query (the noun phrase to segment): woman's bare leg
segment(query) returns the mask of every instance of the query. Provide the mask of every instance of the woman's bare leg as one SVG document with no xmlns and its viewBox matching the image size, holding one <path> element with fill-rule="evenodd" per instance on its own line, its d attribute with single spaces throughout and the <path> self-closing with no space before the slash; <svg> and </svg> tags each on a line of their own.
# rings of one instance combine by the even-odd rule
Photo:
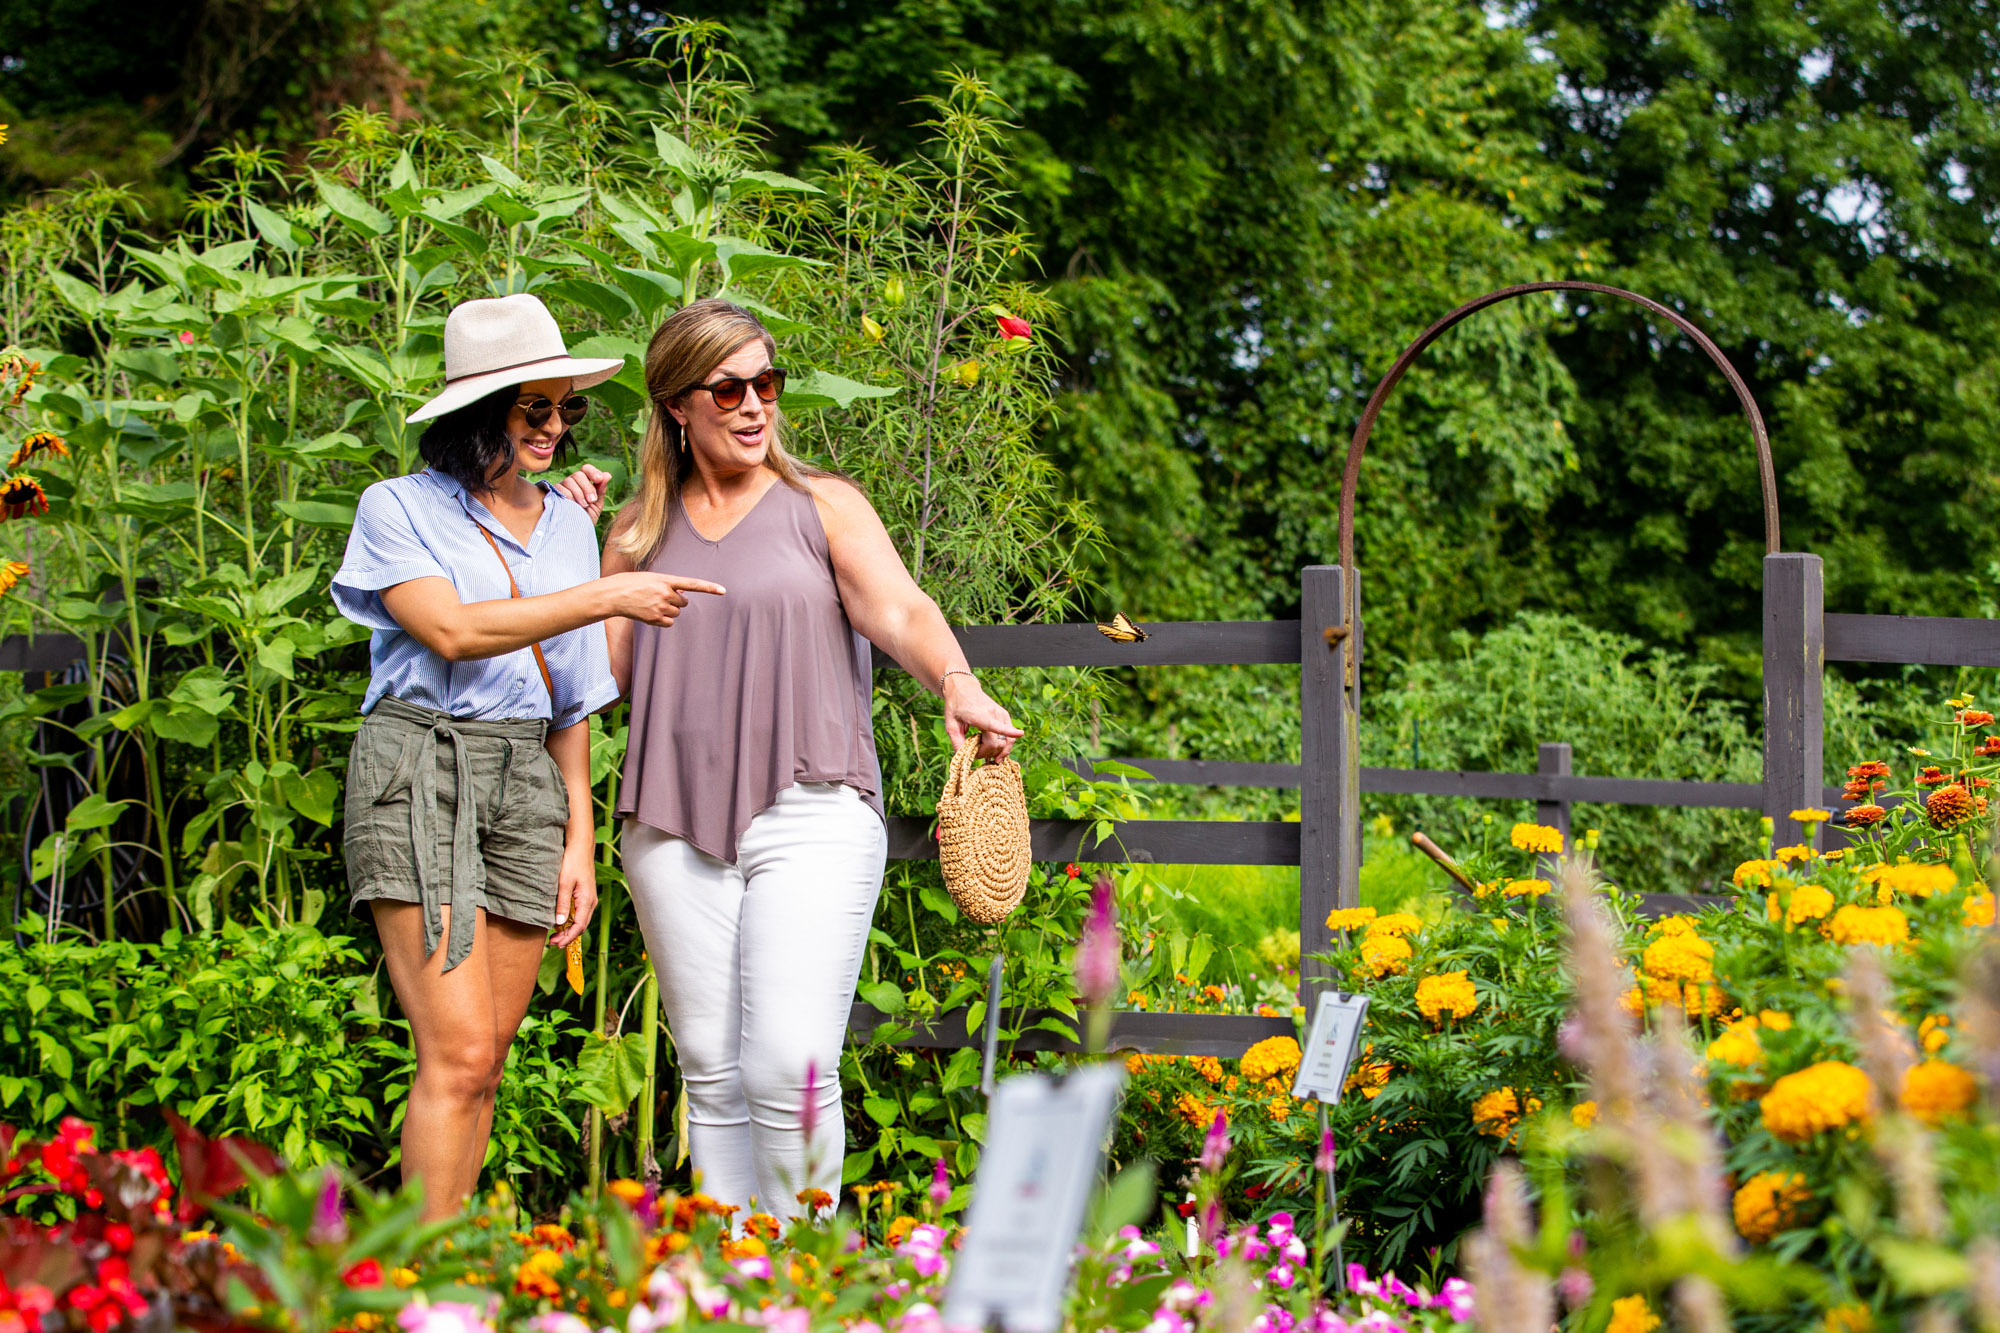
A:
<svg viewBox="0 0 2000 1333">
<path fill-rule="evenodd" d="M 372 905 L 392 985 L 410 1025 L 417 1064 L 401 1131 L 403 1179 L 423 1182 L 425 1220 L 440 1220 L 456 1214 L 475 1187 L 493 1095 L 503 1071 L 507 1048 L 533 987 L 534 966 L 528 966 L 525 989 L 518 981 L 521 927 L 493 929 L 480 909 L 472 948 L 457 968 L 444 971 L 445 943 L 450 931 L 448 904 L 438 951 L 425 957 L 422 906 L 377 900 Z M 495 1003 L 501 988 L 520 997 L 505 1022 Z M 469 1156 L 476 1137 L 478 1156 Z"/>
<path fill-rule="evenodd" d="M 504 917 L 482 916 L 482 930 L 488 950 L 488 974 L 498 1056 L 489 1087 L 479 1109 L 470 1143 L 464 1177 L 467 1192 L 476 1191 L 490 1136 L 496 1096 L 509 1050 L 530 1005 L 549 933 L 545 928 L 531 927 Z"/>
</svg>

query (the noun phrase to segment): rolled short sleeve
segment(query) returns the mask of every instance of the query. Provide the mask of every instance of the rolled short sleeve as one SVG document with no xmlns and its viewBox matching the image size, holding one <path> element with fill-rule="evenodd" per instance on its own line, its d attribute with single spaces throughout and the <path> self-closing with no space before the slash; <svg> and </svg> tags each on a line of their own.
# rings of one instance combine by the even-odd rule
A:
<svg viewBox="0 0 2000 1333">
<path fill-rule="evenodd" d="M 401 628 L 380 599 L 380 591 L 419 577 L 451 577 L 422 538 L 402 499 L 388 483 L 376 483 L 362 493 L 341 567 L 332 579 L 331 592 L 337 610 L 348 619 L 372 629 L 396 630 Z"/>
</svg>

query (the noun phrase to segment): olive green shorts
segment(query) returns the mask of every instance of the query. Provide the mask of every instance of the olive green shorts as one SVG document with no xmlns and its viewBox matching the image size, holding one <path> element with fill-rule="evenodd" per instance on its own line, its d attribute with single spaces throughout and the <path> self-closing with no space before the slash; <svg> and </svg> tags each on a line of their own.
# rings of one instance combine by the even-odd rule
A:
<svg viewBox="0 0 2000 1333">
<path fill-rule="evenodd" d="M 380 700 L 356 734 L 350 757 L 345 798 L 345 851 L 353 911 L 372 899 L 422 904 L 425 909 L 427 955 L 436 951 L 444 905 L 484 907 L 488 914 L 544 928 L 554 925 L 558 878 L 569 812 L 568 790 L 546 745 L 547 719 L 465 720 L 389 697 Z M 476 912 L 454 910 L 445 970 L 455 967 L 472 945 Z"/>
</svg>

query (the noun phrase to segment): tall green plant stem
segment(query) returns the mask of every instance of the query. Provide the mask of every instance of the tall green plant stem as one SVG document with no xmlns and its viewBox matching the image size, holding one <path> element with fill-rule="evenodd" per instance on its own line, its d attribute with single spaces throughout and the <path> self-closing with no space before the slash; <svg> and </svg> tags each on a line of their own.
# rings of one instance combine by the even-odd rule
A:
<svg viewBox="0 0 2000 1333">
<path fill-rule="evenodd" d="M 659 1030 L 658 1025 L 659 1002 L 657 976 L 649 962 L 641 999 L 642 1029 L 645 1035 L 644 1075 L 635 1128 L 638 1157 L 638 1168 L 647 1181 L 656 1180 L 661 1172 L 655 1156 L 655 1111 L 657 1089 Z"/>
</svg>

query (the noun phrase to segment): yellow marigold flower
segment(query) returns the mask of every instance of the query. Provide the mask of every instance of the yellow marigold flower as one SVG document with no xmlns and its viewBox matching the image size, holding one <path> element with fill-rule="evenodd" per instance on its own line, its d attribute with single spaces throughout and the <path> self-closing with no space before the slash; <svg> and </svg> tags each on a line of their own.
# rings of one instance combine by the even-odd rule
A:
<svg viewBox="0 0 2000 1333">
<path fill-rule="evenodd" d="M 644 1197 L 644 1186 L 637 1181 L 629 1179 L 620 1179 L 609 1182 L 606 1187 L 612 1195 L 628 1205 L 636 1203 Z"/>
<path fill-rule="evenodd" d="M 1144 1010 L 1148 1007 L 1147 998 L 1142 991 L 1133 990 L 1128 992 L 1127 1003 L 1135 1009 Z"/>
<path fill-rule="evenodd" d="M 1930 1058 L 1908 1070 L 1898 1099 L 1905 1110 L 1930 1125 L 1937 1126 L 1947 1119 L 1962 1115 L 1971 1109 L 1977 1098 L 1977 1085 L 1971 1073 L 1956 1065 L 1936 1058 Z"/>
<path fill-rule="evenodd" d="M 1773 1031 L 1786 1031 L 1792 1029 L 1793 1023 L 1791 1016 L 1783 1011 L 1764 1009 L 1757 1016 L 1762 1028 Z"/>
<path fill-rule="evenodd" d="M 1800 862 L 1813 859 L 1817 853 L 1811 848 L 1802 844 L 1775 849 L 1773 857 L 1783 864 L 1788 866 L 1795 861 Z"/>
<path fill-rule="evenodd" d="M 1949 891 L 1957 886 L 1957 875 L 1951 867 L 1943 864 L 1902 862 L 1895 865 L 1876 864 L 1862 871 L 1861 877 L 1864 881 L 1876 883 L 1879 887 L 1920 897 L 1927 897 L 1936 892 Z"/>
<path fill-rule="evenodd" d="M 1865 944 L 1892 945 L 1908 942 L 1909 937 L 1908 919 L 1900 910 L 1892 906 L 1863 907 L 1850 904 L 1838 908 L 1824 929 L 1830 938 L 1842 945 Z"/>
<path fill-rule="evenodd" d="M 1409 912 L 1397 912 L 1380 916 L 1367 926 L 1366 935 L 1373 937 L 1392 935 L 1410 936 L 1420 933 L 1423 927 L 1422 919 Z"/>
<path fill-rule="evenodd" d="M 1950 1035 L 1948 1031 L 1952 1021 L 1948 1015 L 1937 1014 L 1927 1016 L 1921 1020 L 1919 1027 L 1919 1037 L 1924 1050 L 1928 1054 L 1934 1054 L 1948 1044 Z"/>
<path fill-rule="evenodd" d="M 1214 1120 L 1214 1108 L 1208 1104 L 1188 1093 L 1181 1093 L 1175 1103 L 1175 1110 L 1185 1123 L 1198 1128 L 1207 1128 Z"/>
<path fill-rule="evenodd" d="M 1789 818 L 1794 821 L 1805 825 L 1809 828 L 1813 825 L 1831 820 L 1831 811 L 1809 808 L 1794 811 L 1790 813 Z"/>
<path fill-rule="evenodd" d="M 1662 980 L 1707 983 L 1714 981 L 1713 963 L 1714 946 L 1708 941 L 1692 933 L 1661 936 L 1647 945 L 1643 955 L 1642 967 L 1649 976 Z"/>
<path fill-rule="evenodd" d="M 1350 931 L 1362 928 L 1377 917 L 1377 910 L 1372 907 L 1358 907 L 1347 909 L 1334 909 L 1328 916 L 1326 923 L 1328 929 L 1338 931 Z"/>
<path fill-rule="evenodd" d="M 1753 1176 L 1734 1194 L 1733 1213 L 1736 1228 L 1745 1239 L 1756 1244 L 1768 1242 L 1773 1236 L 1796 1225 L 1801 1208 L 1811 1199 L 1804 1175 L 1766 1170 Z"/>
<path fill-rule="evenodd" d="M 1525 897 L 1538 898 L 1547 894 L 1552 890 L 1551 882 L 1544 879 L 1512 880 L 1505 885 L 1504 894 L 1508 897 Z"/>
<path fill-rule="evenodd" d="M 1564 850 L 1562 834 L 1557 828 L 1529 823 L 1515 823 L 1510 834 L 1511 845 L 1518 849 L 1535 853 L 1559 854 Z"/>
<path fill-rule="evenodd" d="M 1276 1078 L 1289 1078 L 1299 1067 L 1302 1053 L 1297 1041 L 1289 1036 L 1274 1036 L 1258 1042 L 1248 1049 L 1241 1058 L 1239 1069 L 1245 1079 L 1259 1083 Z"/>
<path fill-rule="evenodd" d="M 538 1297 L 560 1297 L 563 1287 L 555 1280 L 564 1262 L 561 1253 L 552 1249 L 535 1250 L 515 1268 L 513 1283 L 514 1294 Z"/>
<path fill-rule="evenodd" d="M 1588 1129 L 1594 1125 L 1599 1113 L 1598 1104 L 1593 1100 L 1587 1100 L 1576 1104 L 1571 1108 L 1570 1115 L 1573 1124 L 1580 1129 Z"/>
<path fill-rule="evenodd" d="M 1706 1048 L 1705 1055 L 1707 1059 L 1747 1069 L 1759 1062 L 1764 1054 L 1756 1034 L 1760 1022 L 1752 1016 L 1730 1023 Z"/>
<path fill-rule="evenodd" d="M 1219 1059 L 1212 1057 L 1194 1057 L 1191 1061 L 1192 1066 L 1210 1085 L 1219 1084 L 1225 1076 L 1225 1072 Z"/>
<path fill-rule="evenodd" d="M 1995 898 L 1992 892 L 1968 896 L 1963 907 L 1964 925 L 1975 927 L 1991 927 L 1995 920 Z"/>
<path fill-rule="evenodd" d="M 1787 896 L 1780 891 L 1775 891 L 1767 895 L 1767 918 L 1774 922 L 1784 920 L 1789 927 L 1824 918 L 1833 911 L 1835 903 L 1832 894 L 1824 886 L 1817 884 L 1805 884 L 1793 888 L 1788 895 L 1789 902 L 1780 902 Z"/>
<path fill-rule="evenodd" d="M 1500 1138 L 1508 1138 L 1524 1116 L 1532 1114 L 1541 1108 L 1542 1103 L 1539 1098 L 1529 1097 L 1524 1104 L 1512 1086 L 1504 1086 L 1475 1098 L 1472 1109 L 1472 1120 L 1478 1133 Z"/>
<path fill-rule="evenodd" d="M 390 1278 L 396 1287 L 406 1289 L 417 1284 L 420 1279 L 419 1275 L 415 1269 L 405 1266 L 394 1268 Z"/>
<path fill-rule="evenodd" d="M 1480 1000 L 1466 970 L 1426 976 L 1418 982 L 1415 999 L 1420 1013 L 1433 1024 L 1441 1024 L 1447 1014 L 1453 1019 L 1467 1017 L 1478 1007 Z"/>
<path fill-rule="evenodd" d="M 885 1234 L 887 1242 L 890 1246 L 900 1245 L 914 1230 L 919 1221 L 914 1217 L 906 1214 L 896 1216 L 889 1224 Z"/>
<path fill-rule="evenodd" d="M 1344 1084 L 1343 1091 L 1360 1091 L 1365 1101 L 1375 1098 L 1386 1084 L 1392 1072 L 1392 1066 L 1385 1062 L 1371 1061 L 1373 1043 L 1365 1045 L 1361 1056 Z"/>
<path fill-rule="evenodd" d="M 1825 1312 L 1823 1333 L 1869 1333 L 1876 1326 L 1869 1306 L 1857 1302 L 1831 1307 Z"/>
<path fill-rule="evenodd" d="M 1670 915 L 1659 919 L 1649 929 L 1649 933 L 1664 936 L 1690 935 L 1696 933 L 1697 927 L 1692 918 L 1682 915 Z"/>
<path fill-rule="evenodd" d="M 1644 1296 L 1637 1294 L 1619 1298 L 1613 1302 L 1611 1320 L 1606 1329 L 1606 1333 L 1650 1333 L 1660 1327 L 1660 1319 L 1653 1313 Z"/>
<path fill-rule="evenodd" d="M 16 561 L 0 563 L 0 596 L 10 591 L 22 580 L 30 574 L 31 568 L 28 564 Z"/>
<path fill-rule="evenodd" d="M 1733 883 L 1738 887 L 1769 887 L 1773 877 L 1784 873 L 1786 868 L 1783 860 L 1757 859 L 1740 863 L 1732 875 Z"/>
<path fill-rule="evenodd" d="M 1266 1104 L 1268 1113 L 1274 1121 L 1282 1123 L 1286 1121 L 1292 1108 L 1292 1100 L 1287 1096 L 1280 1093 L 1272 1096 Z"/>
<path fill-rule="evenodd" d="M 1762 1123 L 1777 1139 L 1799 1144 L 1823 1132 L 1871 1120 L 1873 1087 L 1864 1071 L 1840 1061 L 1824 1061 L 1779 1078 L 1760 1101 Z"/>
<path fill-rule="evenodd" d="M 1407 940 L 1397 935 L 1369 935 L 1362 943 L 1360 952 L 1362 965 L 1376 978 L 1401 974 L 1407 970 L 1408 960 L 1413 956 L 1414 950 Z"/>
</svg>

